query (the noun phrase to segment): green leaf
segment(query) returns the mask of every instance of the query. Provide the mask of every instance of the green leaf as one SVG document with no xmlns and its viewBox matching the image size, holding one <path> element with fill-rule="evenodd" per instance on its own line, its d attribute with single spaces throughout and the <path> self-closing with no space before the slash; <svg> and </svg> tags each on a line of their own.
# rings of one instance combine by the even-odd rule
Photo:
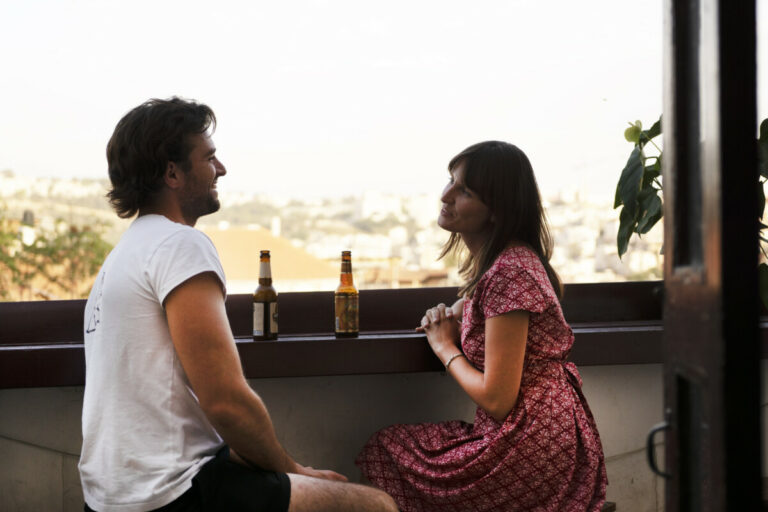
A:
<svg viewBox="0 0 768 512">
<path fill-rule="evenodd" d="M 639 192 L 644 170 L 642 158 L 642 151 L 635 146 L 620 177 L 617 188 L 617 196 L 629 211 L 628 213 L 634 218 L 637 206 L 637 196 Z"/>
<path fill-rule="evenodd" d="M 656 158 L 653 164 L 645 167 L 642 180 L 641 189 L 644 189 L 651 186 L 654 180 L 661 175 L 661 163 L 660 158 Z"/>
<path fill-rule="evenodd" d="M 768 309 L 768 265 L 765 263 L 760 263 L 758 269 L 759 287 L 759 291 L 760 297 L 764 306 Z"/>
<path fill-rule="evenodd" d="M 758 151 L 759 171 L 762 177 L 768 178 L 768 117 L 761 122 L 760 126 L 758 144 Z"/>
<path fill-rule="evenodd" d="M 620 216 L 620 224 L 617 236 L 617 245 L 618 253 L 620 258 L 626 253 L 630 237 L 635 230 L 636 223 L 633 214 L 629 213 L 629 209 L 625 206 L 621 211 Z"/>
<path fill-rule="evenodd" d="M 652 139 L 661 134 L 662 125 L 661 124 L 661 116 L 658 121 L 653 124 L 651 128 L 647 130 L 640 133 L 639 140 L 640 145 L 644 145 Z"/>
<path fill-rule="evenodd" d="M 662 133 L 662 116 L 660 116 L 658 120 L 652 126 L 647 132 L 649 138 L 653 138 L 657 136 Z"/>
<path fill-rule="evenodd" d="M 613 209 L 615 209 L 622 205 L 622 203 L 619 184 L 617 184 L 614 201 Z"/>
<path fill-rule="evenodd" d="M 662 217 L 662 200 L 658 195 L 654 194 L 648 196 L 648 200 L 642 202 L 642 212 L 637 224 L 636 231 L 639 234 L 644 234 L 651 230 L 654 226 Z"/>
</svg>

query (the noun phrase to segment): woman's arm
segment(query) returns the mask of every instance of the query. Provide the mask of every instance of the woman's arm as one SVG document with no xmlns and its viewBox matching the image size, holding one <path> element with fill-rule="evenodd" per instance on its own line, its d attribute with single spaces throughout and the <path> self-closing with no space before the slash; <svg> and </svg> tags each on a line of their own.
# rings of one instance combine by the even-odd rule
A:
<svg viewBox="0 0 768 512">
<path fill-rule="evenodd" d="M 486 319 L 485 328 L 485 372 L 480 372 L 463 357 L 456 357 L 450 363 L 448 371 L 476 404 L 485 410 L 497 421 L 503 421 L 516 403 L 521 380 L 528 328 L 528 319 L 529 315 L 527 311 L 514 311 Z M 460 334 L 453 308 L 448 308 L 441 304 L 434 308 L 430 309 L 422 320 L 422 325 L 432 349 L 444 364 L 459 352 Z"/>
</svg>

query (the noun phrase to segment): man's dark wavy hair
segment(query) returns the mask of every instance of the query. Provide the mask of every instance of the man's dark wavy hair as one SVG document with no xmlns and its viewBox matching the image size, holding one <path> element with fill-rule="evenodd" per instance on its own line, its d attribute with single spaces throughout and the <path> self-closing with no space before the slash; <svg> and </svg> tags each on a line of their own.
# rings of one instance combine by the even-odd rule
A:
<svg viewBox="0 0 768 512">
<path fill-rule="evenodd" d="M 135 215 L 163 185 L 163 176 L 169 162 L 178 163 L 185 172 L 189 170 L 188 159 L 193 146 L 190 137 L 215 129 L 216 119 L 212 110 L 206 105 L 176 97 L 168 99 L 151 99 L 131 110 L 119 121 L 107 145 L 108 172 L 112 187 L 107 196 L 120 218 L 129 218 Z"/>
</svg>

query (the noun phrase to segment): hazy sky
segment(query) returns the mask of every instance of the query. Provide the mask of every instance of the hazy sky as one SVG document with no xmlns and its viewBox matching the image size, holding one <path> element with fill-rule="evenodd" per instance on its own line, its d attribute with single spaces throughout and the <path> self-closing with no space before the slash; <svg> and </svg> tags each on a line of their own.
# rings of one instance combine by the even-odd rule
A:
<svg viewBox="0 0 768 512">
<path fill-rule="evenodd" d="M 214 139 L 229 174 L 220 181 L 219 188 L 282 195 L 336 195 L 363 190 L 434 192 L 444 186 L 446 161 L 466 146 L 486 138 L 513 141 L 529 154 L 545 195 L 562 188 L 579 188 L 610 197 L 631 148 L 622 135 L 627 122 L 639 119 L 650 126 L 661 112 L 661 0 L 557 0 L 431 1 L 409 0 L 368 1 L 154 0 L 4 0 L 0 7 L 0 167 L 23 175 L 106 177 L 105 145 L 117 121 L 129 109 L 149 98 L 179 95 L 208 103 L 220 121 Z M 762 33 L 768 28 L 766 0 L 759 0 Z M 761 89 L 768 89 L 767 65 L 760 65 Z M 760 39 L 761 61 L 766 60 L 766 39 Z M 766 117 L 766 100 L 761 96 L 760 117 Z"/>
</svg>

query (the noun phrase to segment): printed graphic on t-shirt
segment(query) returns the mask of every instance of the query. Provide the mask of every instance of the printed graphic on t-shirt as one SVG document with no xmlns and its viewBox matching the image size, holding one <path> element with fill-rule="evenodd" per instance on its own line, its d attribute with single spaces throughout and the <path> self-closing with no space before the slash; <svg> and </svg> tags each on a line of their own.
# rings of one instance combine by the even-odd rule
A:
<svg viewBox="0 0 768 512">
<path fill-rule="evenodd" d="M 97 327 L 100 323 L 100 311 L 102 300 L 102 295 L 103 285 L 105 273 L 102 273 L 101 278 L 98 284 L 98 293 L 96 301 L 94 305 L 90 320 L 86 329 L 86 333 L 89 334 L 95 331 Z"/>
</svg>

